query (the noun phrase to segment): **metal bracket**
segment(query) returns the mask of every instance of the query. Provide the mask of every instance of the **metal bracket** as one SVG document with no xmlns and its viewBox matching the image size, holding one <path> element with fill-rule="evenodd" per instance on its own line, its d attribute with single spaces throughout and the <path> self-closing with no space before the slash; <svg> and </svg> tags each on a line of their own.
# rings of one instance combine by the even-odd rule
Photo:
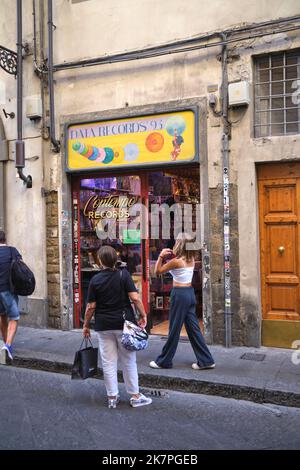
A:
<svg viewBox="0 0 300 470">
<path fill-rule="evenodd" d="M 12 75 L 17 75 L 17 53 L 8 49 L 3 46 L 0 46 L 0 67 L 6 72 Z"/>
</svg>

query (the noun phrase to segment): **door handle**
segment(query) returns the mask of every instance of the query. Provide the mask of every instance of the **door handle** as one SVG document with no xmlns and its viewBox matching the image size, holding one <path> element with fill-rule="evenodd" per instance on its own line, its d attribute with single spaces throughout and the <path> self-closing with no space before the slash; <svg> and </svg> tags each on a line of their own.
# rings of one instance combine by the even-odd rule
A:
<svg viewBox="0 0 300 470">
<path fill-rule="evenodd" d="M 285 250 L 285 247 L 283 246 L 279 246 L 278 249 L 279 254 L 283 254 Z"/>
</svg>

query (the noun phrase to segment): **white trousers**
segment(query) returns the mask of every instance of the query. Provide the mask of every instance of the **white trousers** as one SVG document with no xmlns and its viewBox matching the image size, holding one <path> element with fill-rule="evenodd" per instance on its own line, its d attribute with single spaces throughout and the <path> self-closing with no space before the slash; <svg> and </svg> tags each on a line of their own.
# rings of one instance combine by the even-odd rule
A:
<svg viewBox="0 0 300 470">
<path fill-rule="evenodd" d="M 104 381 L 108 397 L 109 396 L 116 396 L 118 393 L 118 379 L 117 375 L 118 367 L 118 360 L 119 358 L 122 368 L 124 381 L 127 393 L 132 395 L 139 393 L 138 378 L 136 359 L 136 352 L 126 350 L 121 343 L 122 331 L 120 330 L 108 330 L 106 331 L 97 332 L 104 376 Z"/>
</svg>

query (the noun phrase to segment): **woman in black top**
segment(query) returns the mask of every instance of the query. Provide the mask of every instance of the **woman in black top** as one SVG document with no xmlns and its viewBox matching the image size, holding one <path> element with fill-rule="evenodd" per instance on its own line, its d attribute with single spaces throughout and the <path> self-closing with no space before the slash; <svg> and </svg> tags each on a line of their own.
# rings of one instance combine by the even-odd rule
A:
<svg viewBox="0 0 300 470">
<path fill-rule="evenodd" d="M 145 329 L 147 322 L 147 316 L 143 305 L 138 295 L 137 290 L 129 273 L 126 269 L 122 269 L 122 276 L 115 266 L 117 261 L 117 252 L 110 246 L 102 246 L 98 254 L 102 270 L 91 279 L 89 286 L 83 331 L 84 338 L 90 336 L 89 321 L 95 313 L 95 330 L 98 336 L 104 376 L 104 380 L 108 398 L 108 408 L 115 408 L 119 400 L 117 373 L 118 358 L 122 364 L 124 381 L 127 392 L 131 395 L 130 406 L 135 407 L 151 404 L 152 400 L 139 393 L 138 378 L 136 359 L 136 352 L 126 350 L 121 343 L 124 320 L 123 315 L 124 309 L 126 313 L 126 319 L 135 322 L 134 313 L 130 303 L 132 300 L 140 315 L 139 326 Z"/>
</svg>

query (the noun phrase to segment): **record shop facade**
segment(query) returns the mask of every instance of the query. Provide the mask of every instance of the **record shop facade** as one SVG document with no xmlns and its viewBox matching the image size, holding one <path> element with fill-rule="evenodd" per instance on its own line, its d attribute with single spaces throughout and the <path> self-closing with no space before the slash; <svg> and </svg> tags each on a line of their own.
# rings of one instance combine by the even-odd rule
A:
<svg viewBox="0 0 300 470">
<path fill-rule="evenodd" d="M 154 276 L 154 265 L 161 248 L 172 247 L 179 228 L 195 233 L 200 242 L 193 281 L 197 300 L 197 317 L 209 344 L 291 347 L 300 337 L 300 104 L 299 96 L 300 68 L 299 2 L 274 0 L 270 2 L 249 1 L 226 0 L 222 10 L 213 2 L 193 0 L 184 3 L 178 0 L 121 2 L 112 0 L 23 0 L 23 56 L 23 78 L 21 115 L 14 71 L 4 72 L 14 55 L 2 58 L 16 49 L 17 14 L 10 0 L 0 0 L 0 15 L 5 25 L 15 25 L 0 31 L 0 94 L 0 105 L 5 111 L 0 118 L 0 229 L 5 229 L 9 244 L 15 245 L 36 274 L 37 283 L 34 295 L 21 300 L 21 325 L 68 330 L 82 326 L 89 280 L 98 270 L 97 250 L 107 242 L 117 250 L 119 262 L 130 271 L 149 315 L 149 328 L 152 334 L 167 335 L 171 282 L 170 276 Z M 23 140 L 25 151 L 23 174 L 32 176 L 32 187 L 24 185 L 15 166 L 17 137 Z"/>
<path fill-rule="evenodd" d="M 172 279 L 170 275 L 158 276 L 154 275 L 154 266 L 162 248 L 173 248 L 176 237 L 184 231 L 195 237 L 195 247 L 198 253 L 193 281 L 197 300 L 197 316 L 203 329 L 203 306 L 202 279 L 202 247 L 204 239 L 204 214 L 209 212 L 200 204 L 202 184 L 207 193 L 207 178 L 201 182 L 201 167 L 207 167 L 205 146 L 206 138 L 204 100 L 194 100 L 133 108 L 69 117 L 67 122 L 61 126 L 65 144 L 63 152 L 65 169 L 64 192 L 70 196 L 64 198 L 63 214 L 72 214 L 72 227 L 67 223 L 63 224 L 62 236 L 64 251 L 63 275 L 66 279 L 73 278 L 73 289 L 66 285 L 67 303 L 72 305 L 73 325 L 78 328 L 82 326 L 89 281 L 99 270 L 98 251 L 101 246 L 108 244 L 116 249 L 119 262 L 128 269 L 141 296 L 148 315 L 148 329 L 153 334 L 164 335 L 168 333 L 168 319 Z M 187 335 L 184 328 L 181 335 Z"/>
</svg>

